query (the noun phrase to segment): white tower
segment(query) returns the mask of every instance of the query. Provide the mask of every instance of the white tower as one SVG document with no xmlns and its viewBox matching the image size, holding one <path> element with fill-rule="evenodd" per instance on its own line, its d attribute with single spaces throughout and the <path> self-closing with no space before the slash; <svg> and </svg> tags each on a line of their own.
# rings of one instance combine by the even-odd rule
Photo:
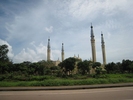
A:
<svg viewBox="0 0 133 100">
<path fill-rule="evenodd" d="M 96 55 L 95 44 L 95 39 L 94 38 L 93 27 L 91 23 L 91 42 L 92 54 L 92 61 L 95 62 L 96 62 Z"/>
<path fill-rule="evenodd" d="M 105 48 L 105 44 L 102 32 L 101 33 L 101 46 L 102 50 L 103 62 L 103 66 L 107 65 L 106 64 L 106 59 Z"/>
<path fill-rule="evenodd" d="M 47 61 L 50 61 L 50 39 L 48 39 L 47 52 Z"/>
<path fill-rule="evenodd" d="M 62 42 L 62 46 L 61 55 L 62 61 L 64 61 L 64 44 Z"/>
</svg>

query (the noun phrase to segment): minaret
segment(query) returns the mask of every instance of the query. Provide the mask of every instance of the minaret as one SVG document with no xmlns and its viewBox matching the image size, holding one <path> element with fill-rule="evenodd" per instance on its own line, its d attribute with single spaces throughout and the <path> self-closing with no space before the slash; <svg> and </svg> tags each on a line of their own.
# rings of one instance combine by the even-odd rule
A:
<svg viewBox="0 0 133 100">
<path fill-rule="evenodd" d="M 64 61 L 64 44 L 62 42 L 62 46 L 61 55 L 62 61 Z"/>
<path fill-rule="evenodd" d="M 50 39 L 48 39 L 47 52 L 47 61 L 50 61 Z"/>
<path fill-rule="evenodd" d="M 95 39 L 94 38 L 93 27 L 91 23 L 91 42 L 92 54 L 92 61 L 95 62 L 96 62 L 96 55 L 95 44 Z"/>
<path fill-rule="evenodd" d="M 101 46 L 102 50 L 103 62 L 103 66 L 107 65 L 106 64 L 106 58 L 105 49 L 105 45 L 103 35 L 101 31 Z"/>
</svg>

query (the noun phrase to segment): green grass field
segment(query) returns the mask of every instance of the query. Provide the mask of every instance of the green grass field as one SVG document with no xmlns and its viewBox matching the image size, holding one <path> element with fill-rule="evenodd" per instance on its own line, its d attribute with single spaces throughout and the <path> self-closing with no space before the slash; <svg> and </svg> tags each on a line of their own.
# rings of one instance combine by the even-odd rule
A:
<svg viewBox="0 0 133 100">
<path fill-rule="evenodd" d="M 84 85 L 101 84 L 107 84 L 114 83 L 112 84 L 118 83 L 122 83 L 133 82 L 133 74 L 104 74 L 106 75 L 101 75 L 98 77 L 93 78 L 89 76 L 84 76 L 76 75 L 69 77 L 62 78 L 51 76 L 33 76 L 27 77 L 27 79 L 23 78 L 25 77 L 16 76 L 12 79 L 14 80 L 7 79 L 0 81 L 0 87 L 9 87 L 26 86 L 67 86 L 80 85 Z"/>
</svg>

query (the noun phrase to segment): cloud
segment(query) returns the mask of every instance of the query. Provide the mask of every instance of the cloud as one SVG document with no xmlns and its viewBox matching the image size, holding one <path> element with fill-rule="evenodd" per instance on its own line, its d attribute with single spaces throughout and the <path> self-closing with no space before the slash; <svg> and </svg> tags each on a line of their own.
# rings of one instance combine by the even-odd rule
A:
<svg viewBox="0 0 133 100">
<path fill-rule="evenodd" d="M 94 21 L 93 20 L 97 19 L 98 15 L 101 18 L 103 16 L 105 17 L 103 18 L 113 16 L 117 14 L 119 14 L 119 12 L 126 12 L 129 8 L 130 7 L 132 6 L 132 2 L 131 1 L 123 0 L 119 1 L 121 0 L 111 0 L 113 1 L 107 0 L 92 0 L 94 1 L 90 0 L 73 0 L 69 3 L 68 7 L 69 7 L 68 13 L 69 11 L 69 14 L 75 18 L 79 19 L 80 20 L 84 20 L 88 18 L 88 20 Z"/>
<path fill-rule="evenodd" d="M 21 52 L 14 56 L 14 59 L 13 59 L 15 63 L 19 63 L 24 61 L 28 61 L 35 62 L 42 60 L 47 60 L 47 56 L 46 58 L 47 54 L 47 47 L 42 43 L 38 44 L 40 45 L 35 45 L 35 44 L 34 40 L 32 43 L 31 41 L 31 46 L 32 44 L 33 48 L 24 48 L 20 51 Z M 58 60 L 56 59 L 60 58 L 60 51 L 58 50 L 52 50 L 51 48 L 51 60 Z"/>
<path fill-rule="evenodd" d="M 14 61 L 15 63 L 19 63 L 24 61 L 28 61 L 35 62 L 42 60 L 46 60 L 46 46 L 41 43 L 39 45 L 35 45 L 35 42 L 33 42 L 30 44 L 34 47 L 32 48 L 23 48 L 20 52 L 19 54 L 18 52 L 18 54 L 14 56 Z"/>
<path fill-rule="evenodd" d="M 46 60 L 47 46 L 47 40 L 49 36 L 51 40 L 51 59 L 56 60 L 60 57 L 61 43 L 64 42 L 65 54 L 66 59 L 71 56 L 79 54 L 82 59 L 90 59 L 91 55 L 90 31 L 90 23 L 92 22 L 94 27 L 94 31 L 96 44 L 97 57 L 97 61 L 101 61 L 102 57 L 101 50 L 101 31 L 103 32 L 106 46 L 106 50 L 108 62 L 115 61 L 119 59 L 128 58 L 133 59 L 131 56 L 133 48 L 132 47 L 132 34 L 133 30 L 132 26 L 133 24 L 131 20 L 133 19 L 133 12 L 131 11 L 133 4 L 133 2 L 128 0 L 82 0 L 41 0 L 35 0 L 31 1 L 9 1 L 5 3 L 1 2 L 0 10 L 1 14 L 0 19 L 1 23 L 0 24 L 0 38 L 8 42 L 13 49 L 14 57 L 14 62 L 21 62 L 25 60 L 36 61 L 43 59 Z M 117 57 L 113 57 L 113 55 L 117 55 Z M 128 53 L 124 51 L 125 49 Z M 53 33 L 55 34 L 48 34 Z"/>
<path fill-rule="evenodd" d="M 46 27 L 45 26 L 45 30 L 50 33 L 54 32 L 53 31 L 53 26 L 48 27 L 50 28 Z"/>
</svg>

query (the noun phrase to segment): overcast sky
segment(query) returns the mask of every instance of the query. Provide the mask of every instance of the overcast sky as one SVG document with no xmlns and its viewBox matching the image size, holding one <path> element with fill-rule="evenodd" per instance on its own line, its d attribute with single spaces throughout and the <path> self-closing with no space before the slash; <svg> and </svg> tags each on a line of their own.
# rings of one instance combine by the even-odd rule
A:
<svg viewBox="0 0 133 100">
<path fill-rule="evenodd" d="M 83 60 L 92 58 L 91 50 L 90 33 L 90 27 L 92 22 L 95 37 L 96 55 L 97 61 L 102 63 L 101 39 L 101 30 L 103 34 L 105 42 L 106 50 L 106 54 L 107 62 L 120 62 L 124 59 L 128 59 L 133 60 L 133 4 L 133 0 L 0 0 L 0 45 L 7 44 L 9 48 L 9 52 L 8 54 L 11 60 L 15 63 L 19 63 L 25 61 L 30 61 L 34 62 L 42 60 L 46 60 L 47 50 L 47 45 L 48 39 L 50 36 L 51 52 L 52 50 L 51 59 L 54 60 L 61 59 L 61 44 L 64 43 L 65 54 L 65 58 L 72 57 L 75 55 L 78 56 L 79 55 Z"/>
</svg>

